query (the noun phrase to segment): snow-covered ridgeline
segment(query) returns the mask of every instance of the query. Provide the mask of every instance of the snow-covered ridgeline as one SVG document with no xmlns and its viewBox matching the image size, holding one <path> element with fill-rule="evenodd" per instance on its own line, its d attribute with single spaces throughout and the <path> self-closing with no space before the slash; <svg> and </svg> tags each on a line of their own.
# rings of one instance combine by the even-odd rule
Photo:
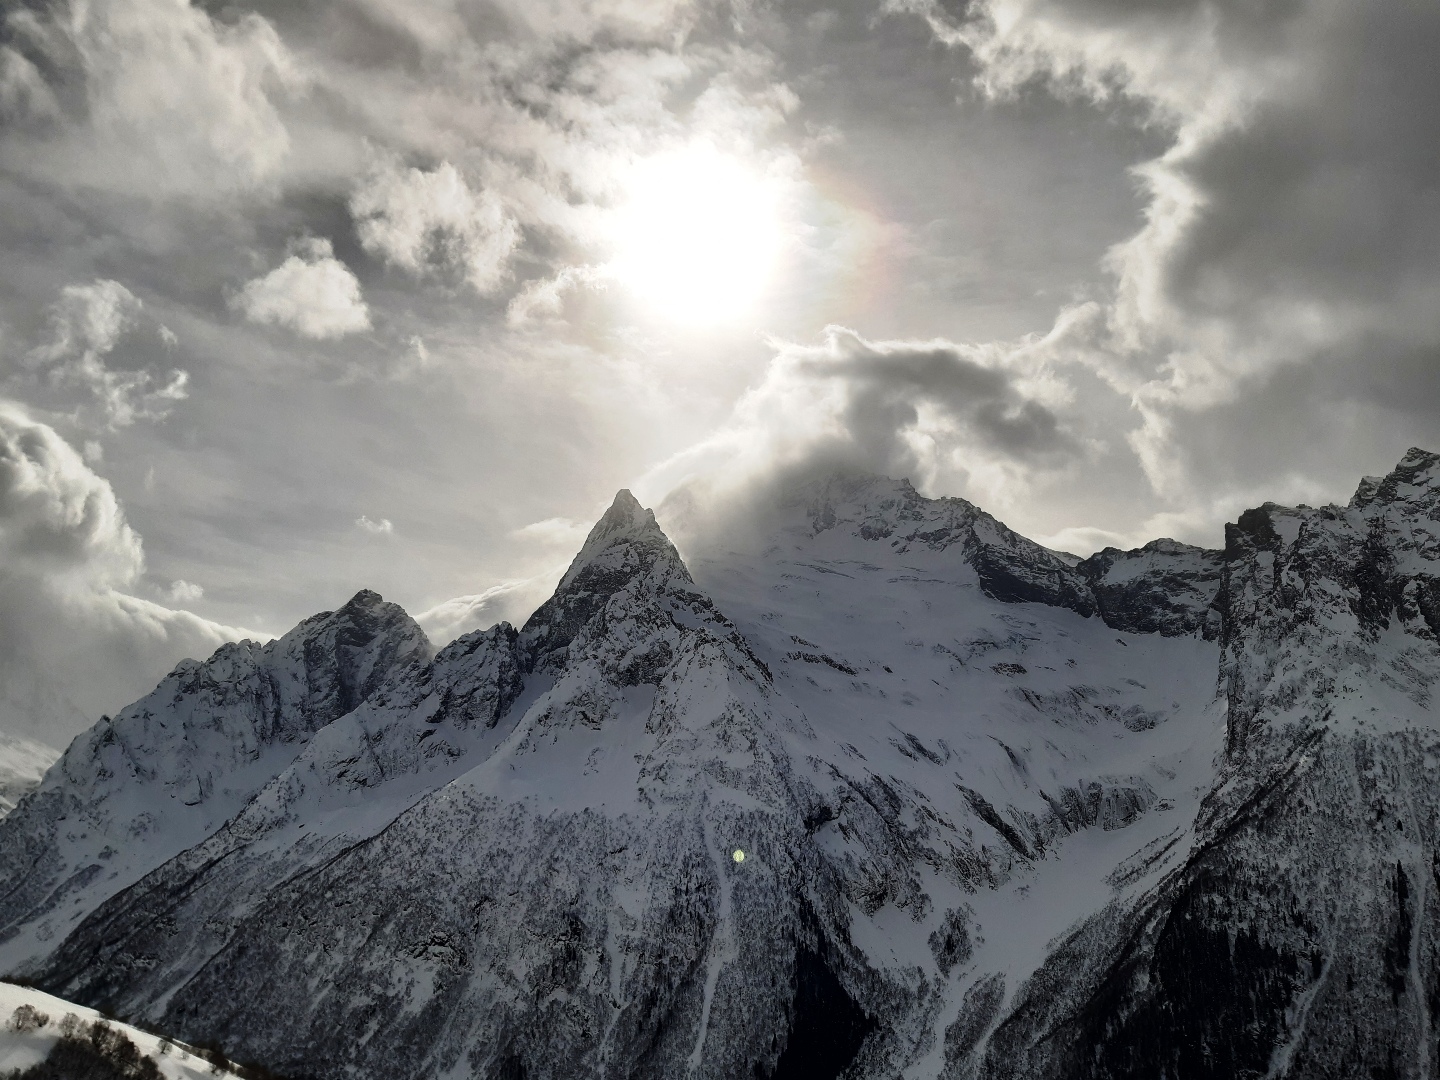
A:
<svg viewBox="0 0 1440 1080">
<path fill-rule="evenodd" d="M 222 820 L 206 818 L 199 841 L 132 878 L 87 878 L 86 917 L 62 942 L 35 934 L 50 909 L 14 921 L 43 984 L 193 1039 L 215 1039 L 281 1071 L 336 1075 L 892 1077 L 1184 1075 L 1195 1060 L 1236 1076 L 1261 1059 L 1317 1076 L 1351 1062 L 1317 1032 L 1383 1033 L 1420 1069 L 1433 1037 L 1424 1010 L 1434 914 L 1422 874 L 1437 820 L 1423 779 L 1440 750 L 1431 746 L 1433 457 L 1416 452 L 1347 508 L 1262 508 L 1241 518 L 1222 554 L 1165 541 L 1067 562 L 960 499 L 925 500 L 903 481 L 839 477 L 791 494 L 762 538 L 693 543 L 684 562 L 649 513 L 622 491 L 550 599 L 520 631 L 504 624 L 457 640 L 430 660 L 404 650 L 339 713 L 307 730 Z M 0 850 L 44 851 L 54 840 L 39 830 L 0 823 Z M 1361 1019 L 1313 1021 L 1350 1001 Z M 343 642 L 326 638 L 308 656 L 318 664 Z M 133 791 L 165 791 L 137 771 Z"/>
<path fill-rule="evenodd" d="M 399 608 L 363 591 L 337 612 L 317 614 L 281 638 L 263 645 L 248 641 L 224 645 L 207 662 L 183 661 L 151 694 L 78 737 L 0 828 L 0 970 L 13 970 L 51 950 L 98 903 L 216 831 L 295 758 L 315 731 L 350 712 L 395 673 L 427 660 L 430 648 L 420 628 Z"/>
</svg>

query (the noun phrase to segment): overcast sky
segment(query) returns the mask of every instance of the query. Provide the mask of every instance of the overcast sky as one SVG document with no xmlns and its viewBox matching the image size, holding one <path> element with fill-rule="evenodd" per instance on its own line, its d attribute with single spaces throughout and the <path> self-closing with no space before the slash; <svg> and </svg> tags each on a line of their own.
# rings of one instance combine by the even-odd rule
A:
<svg viewBox="0 0 1440 1080">
<path fill-rule="evenodd" d="M 1440 8 L 1430 2 L 1334 0 L 863 0 L 842 4 L 770 0 L 19 0 L 4 7 L 0 47 L 0 728 L 58 742 L 148 689 L 174 662 L 237 634 L 273 635 L 369 586 L 416 613 L 437 639 L 528 610 L 620 486 L 648 502 L 835 462 L 909 477 L 925 494 L 969 497 L 1027 535 L 1079 553 L 1163 535 L 1218 546 L 1224 521 L 1260 501 L 1344 502 L 1362 474 L 1387 471 L 1411 444 L 1440 448 L 1440 64 Z"/>
</svg>

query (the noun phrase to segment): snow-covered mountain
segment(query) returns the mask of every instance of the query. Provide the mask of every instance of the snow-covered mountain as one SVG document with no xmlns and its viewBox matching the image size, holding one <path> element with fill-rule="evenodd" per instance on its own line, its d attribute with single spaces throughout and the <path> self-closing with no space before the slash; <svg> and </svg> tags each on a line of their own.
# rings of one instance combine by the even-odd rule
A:
<svg viewBox="0 0 1440 1080">
<path fill-rule="evenodd" d="M 405 613 L 367 592 L 269 646 L 229 646 L 203 665 L 186 662 L 151 696 L 81 738 L 0 828 L 0 963 L 53 991 L 296 1076 L 797 1078 L 1354 1075 L 1412 1076 L 1429 1075 L 1432 1017 L 1435 810 L 1430 685 L 1440 673 L 1435 528 L 1440 459 L 1415 451 L 1384 481 L 1367 481 L 1349 508 L 1250 510 L 1216 553 L 1165 540 L 1076 562 L 1029 542 L 963 499 L 924 499 L 903 481 L 843 476 L 788 491 L 765 528 L 692 541 L 684 561 L 649 512 L 624 491 L 594 529 L 551 599 L 519 630 L 504 624 L 460 638 L 434 655 Z"/>
<path fill-rule="evenodd" d="M 364 591 L 339 610 L 312 617 L 281 638 L 263 645 L 248 641 L 223 645 L 207 662 L 183 661 L 152 693 L 111 718 L 105 717 L 72 743 L 40 784 L 4 821 L 0 834 L 0 970 L 13 970 L 47 953 L 101 902 L 222 827 L 295 758 L 313 734 L 354 709 L 395 674 L 428 659 L 430 647 L 421 629 L 398 607 Z"/>
<path fill-rule="evenodd" d="M 1440 723 L 1432 693 L 1440 674 L 1440 456 L 1413 449 L 1387 478 L 1365 478 L 1348 507 L 1286 508 L 1267 503 L 1228 527 L 1223 581 L 1216 603 L 1222 616 L 1220 683 L 1229 714 L 1219 773 L 1197 816 L 1188 859 L 1150 891 L 1117 900 L 1062 940 L 987 1043 L 966 1060 L 961 1075 L 1028 1078 L 1134 1076 L 1431 1077 L 1440 1063 L 1440 909 L 1429 890 L 1440 887 Z"/>
</svg>

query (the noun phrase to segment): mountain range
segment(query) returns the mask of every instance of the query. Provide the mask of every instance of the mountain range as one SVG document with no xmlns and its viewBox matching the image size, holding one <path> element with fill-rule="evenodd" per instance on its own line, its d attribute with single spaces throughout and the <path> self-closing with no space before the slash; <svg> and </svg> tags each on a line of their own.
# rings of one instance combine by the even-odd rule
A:
<svg viewBox="0 0 1440 1080">
<path fill-rule="evenodd" d="M 549 600 L 519 629 L 502 623 L 434 649 L 406 612 L 368 590 L 264 646 L 245 641 L 180 665 L 151 694 L 82 734 L 0 824 L 0 974 L 289 1077 L 675 1078 L 799 1079 L 1430 1077 L 1440 1056 L 1440 903 L 1436 849 L 1440 750 L 1431 688 L 1440 675 L 1440 456 L 1413 449 L 1389 476 L 1364 480 L 1348 506 L 1253 508 L 1228 527 L 1223 551 L 1164 541 L 1079 559 L 1032 543 L 964 499 L 922 497 L 906 481 L 843 474 L 786 489 L 758 528 L 688 542 L 686 559 L 628 491 L 615 497 Z"/>
</svg>

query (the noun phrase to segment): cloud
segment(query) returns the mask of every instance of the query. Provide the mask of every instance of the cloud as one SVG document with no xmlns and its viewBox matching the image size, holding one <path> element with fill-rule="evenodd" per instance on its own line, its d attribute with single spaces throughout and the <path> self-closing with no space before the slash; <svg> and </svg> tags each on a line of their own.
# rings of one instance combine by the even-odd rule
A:
<svg viewBox="0 0 1440 1080">
<path fill-rule="evenodd" d="M 465 633 L 490 627 L 503 620 L 519 626 L 550 595 L 564 570 L 563 565 L 550 573 L 527 579 L 506 581 L 476 594 L 461 596 L 443 602 L 417 615 L 416 619 L 434 644 L 440 647 Z"/>
<path fill-rule="evenodd" d="M 145 566 L 141 540 L 128 523 L 109 483 L 95 473 L 51 427 L 33 420 L 22 407 L 0 401 L 0 729 L 61 745 L 105 710 L 113 711 L 149 690 L 164 672 L 185 655 L 206 656 L 223 641 L 244 635 L 242 631 L 135 597 L 127 591 L 140 583 Z"/>
<path fill-rule="evenodd" d="M 305 77 L 269 21 L 249 12 L 229 21 L 214 20 L 199 6 L 175 0 L 61 0 L 47 5 L 12 5 L 4 17 L 5 48 L 0 53 L 0 107 L 20 121 L 25 139 L 11 159 L 29 172 L 42 171 L 71 185 L 119 189 L 146 197 L 179 194 L 202 198 L 260 184 L 271 178 L 290 153 L 291 141 L 279 103 L 302 90 Z"/>
<path fill-rule="evenodd" d="M 171 582 L 168 588 L 163 590 L 163 596 L 168 602 L 181 604 L 193 603 L 203 598 L 204 590 L 202 586 L 180 579 Z"/>
<path fill-rule="evenodd" d="M 393 523 L 388 519 L 382 518 L 378 520 L 373 520 L 367 516 L 363 515 L 355 520 L 355 525 L 364 531 L 372 535 L 389 535 L 393 533 Z"/>
<path fill-rule="evenodd" d="M 188 397 L 188 372 L 173 369 L 166 378 L 151 369 L 113 370 L 105 361 L 122 339 L 139 326 L 143 305 L 128 289 L 114 280 L 98 279 L 90 285 L 67 285 L 50 312 L 50 338 L 27 355 L 27 366 L 46 375 L 53 386 L 86 392 L 99 411 L 103 424 L 115 430 L 142 420 L 157 421 L 165 418 L 176 403 Z"/>
<path fill-rule="evenodd" d="M 13 404 L 0 404 L 0 561 L 8 570 L 96 588 L 111 588 L 135 580 L 144 566 L 140 540 L 125 521 L 111 487 L 85 465 L 84 461 L 48 426 L 33 422 Z"/>
<path fill-rule="evenodd" d="M 532 523 L 514 531 L 512 535 L 517 539 L 576 550 L 582 545 L 592 524 L 561 517 L 554 517 Z"/>
<path fill-rule="evenodd" d="M 537 315 L 556 316 L 561 314 L 567 294 L 583 289 L 604 290 L 614 277 L 605 267 L 586 266 L 566 266 L 549 278 L 535 279 L 525 284 L 511 300 L 507 307 L 507 322 L 513 327 L 522 326 L 532 321 Z"/>
<path fill-rule="evenodd" d="M 293 245 L 294 251 L 281 264 L 264 276 L 249 281 L 234 299 L 234 305 L 252 322 L 283 326 L 305 337 L 319 340 L 335 338 L 370 329 L 370 312 L 362 297 L 359 281 L 345 264 L 335 259 L 330 240 L 309 238 Z"/>
<path fill-rule="evenodd" d="M 1049 378 L 1037 342 L 1019 343 L 1007 352 L 946 342 L 870 342 L 849 329 L 830 327 L 819 345 L 782 344 L 760 383 L 741 398 L 729 420 L 715 435 L 653 470 L 641 486 L 656 495 L 699 482 L 720 490 L 841 470 L 858 470 L 911 479 L 917 486 L 972 494 L 1024 485 L 1029 472 L 1062 466 L 1082 449 L 1049 402 L 1064 396 L 1064 387 Z"/>
<path fill-rule="evenodd" d="M 1147 204 L 1143 226 L 1107 256 L 1115 291 L 1106 306 L 1106 339 L 1079 357 L 1134 403 L 1138 421 L 1130 441 L 1155 489 L 1175 504 L 1216 497 L 1253 477 L 1259 452 L 1270 475 L 1351 469 L 1355 455 L 1392 454 L 1417 439 L 1433 438 L 1440 384 L 1434 377 L 1440 347 L 1440 209 L 1433 186 L 1440 161 L 1432 126 L 1440 98 L 1440 9 L 1393 0 L 1354 5 L 1312 0 L 1262 5 L 1185 0 L 1165 5 L 1119 5 L 1103 0 L 982 0 L 955 19 L 936 0 L 889 0 L 887 7 L 924 16 L 940 38 L 968 50 L 979 65 L 981 88 L 999 99 L 1035 83 L 1110 108 L 1127 101 L 1169 139 L 1165 152 L 1134 169 Z M 1328 431 L 1324 447 L 1310 436 L 1319 427 Z M 1392 450 L 1379 432 L 1394 428 Z"/>
<path fill-rule="evenodd" d="M 392 160 L 379 165 L 351 196 L 350 209 L 355 217 L 360 238 L 366 250 L 417 275 L 438 270 L 457 272 L 482 295 L 495 291 L 506 280 L 508 260 L 520 237 L 517 224 L 493 191 L 473 191 L 454 164 L 443 162 L 432 171 L 402 167 Z"/>
</svg>

